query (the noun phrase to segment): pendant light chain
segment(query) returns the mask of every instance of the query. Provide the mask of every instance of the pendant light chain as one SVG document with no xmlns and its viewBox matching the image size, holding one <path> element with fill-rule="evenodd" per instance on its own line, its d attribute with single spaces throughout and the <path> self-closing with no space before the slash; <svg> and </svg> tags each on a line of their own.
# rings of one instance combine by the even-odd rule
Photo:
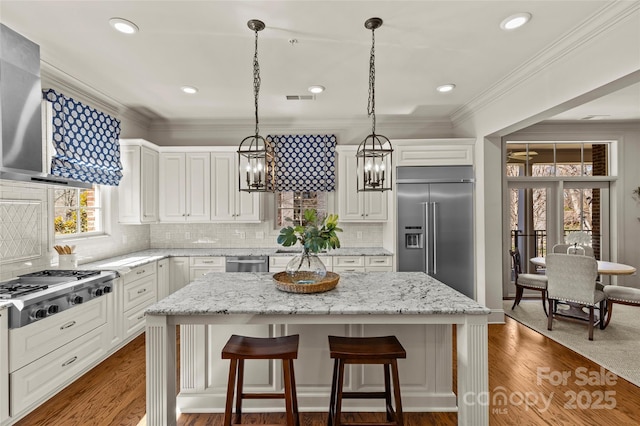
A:
<svg viewBox="0 0 640 426">
<path fill-rule="evenodd" d="M 258 103 L 260 86 L 261 82 L 260 73 L 260 69 L 258 59 L 258 31 L 256 28 L 255 33 L 255 51 L 253 61 L 253 78 L 255 113 L 255 136 L 259 135 Z"/>
<path fill-rule="evenodd" d="M 375 110 L 375 29 L 372 29 L 372 45 L 370 53 L 369 70 L 369 80 L 368 105 L 367 110 L 368 112 L 368 116 L 372 117 L 372 134 L 376 135 L 375 134 L 376 121 Z"/>
</svg>

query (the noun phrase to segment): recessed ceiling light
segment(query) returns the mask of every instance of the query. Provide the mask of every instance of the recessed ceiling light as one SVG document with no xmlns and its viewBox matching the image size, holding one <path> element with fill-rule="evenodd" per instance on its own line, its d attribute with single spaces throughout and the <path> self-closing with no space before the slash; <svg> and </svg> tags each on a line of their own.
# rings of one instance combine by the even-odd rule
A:
<svg viewBox="0 0 640 426">
<path fill-rule="evenodd" d="M 198 90 L 196 87 L 190 86 L 182 86 L 181 89 L 184 93 L 189 94 L 194 94 L 198 92 Z"/>
<path fill-rule="evenodd" d="M 436 89 L 438 92 L 445 93 L 450 92 L 454 90 L 456 86 L 455 84 L 443 84 L 445 85 L 438 86 Z"/>
<path fill-rule="evenodd" d="M 532 15 L 526 11 L 522 13 L 518 13 L 510 16 L 503 20 L 500 25 L 500 28 L 507 31 L 516 29 L 526 24 L 531 19 Z"/>
<path fill-rule="evenodd" d="M 111 18 L 109 21 L 110 25 L 116 30 L 122 33 L 127 34 L 136 34 L 139 30 L 138 26 L 132 22 L 125 19 L 119 18 Z"/>
<path fill-rule="evenodd" d="M 313 85 L 308 88 L 308 91 L 314 94 L 318 94 L 323 92 L 325 89 L 325 87 L 320 85 Z"/>
</svg>

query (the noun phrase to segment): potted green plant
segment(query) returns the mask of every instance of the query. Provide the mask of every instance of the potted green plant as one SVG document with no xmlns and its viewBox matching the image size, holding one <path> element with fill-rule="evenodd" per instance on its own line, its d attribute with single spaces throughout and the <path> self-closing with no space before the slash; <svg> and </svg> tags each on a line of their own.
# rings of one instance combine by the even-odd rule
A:
<svg viewBox="0 0 640 426">
<path fill-rule="evenodd" d="M 293 282 L 299 284 L 306 284 L 318 282 L 326 276 L 326 268 L 317 255 L 321 250 L 340 248 L 340 243 L 337 233 L 343 231 L 338 226 L 338 215 L 332 214 L 320 217 L 315 209 L 308 209 L 303 212 L 304 225 L 289 226 L 281 229 L 277 240 L 278 244 L 288 247 L 301 243 L 301 253 L 293 258 L 286 267 L 286 271 L 290 276 Z"/>
</svg>

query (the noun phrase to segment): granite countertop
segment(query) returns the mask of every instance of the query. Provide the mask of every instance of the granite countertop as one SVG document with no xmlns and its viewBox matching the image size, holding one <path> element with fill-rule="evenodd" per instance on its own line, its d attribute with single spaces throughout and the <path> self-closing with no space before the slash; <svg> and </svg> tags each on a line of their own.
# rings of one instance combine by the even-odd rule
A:
<svg viewBox="0 0 640 426">
<path fill-rule="evenodd" d="M 12 305 L 12 302 L 4 301 L 0 301 L 0 311 L 1 311 L 7 308 Z"/>
<path fill-rule="evenodd" d="M 462 314 L 489 315 L 489 309 L 426 274 L 418 272 L 350 273 L 341 273 L 340 281 L 335 289 L 324 293 L 310 294 L 298 294 L 283 292 L 277 289 L 273 282 L 272 273 L 209 273 L 148 308 L 146 314 L 153 315 L 267 314 L 272 315 L 359 315 L 383 314 L 395 315 Z"/>
<path fill-rule="evenodd" d="M 227 256 L 276 256 L 280 257 L 291 256 L 299 253 L 299 250 L 279 247 L 281 248 L 215 248 L 201 249 L 197 248 L 177 249 L 166 248 L 156 249 L 151 249 L 140 251 L 87 263 L 80 264 L 78 268 L 85 269 L 93 269 L 114 270 L 124 273 L 133 268 L 168 257 L 181 257 L 204 256 L 220 257 Z M 342 248 L 331 250 L 326 253 L 320 253 L 321 256 L 390 256 L 393 254 L 386 249 L 366 247 L 364 248 L 356 247 L 350 248 Z M 287 251 L 279 253 L 276 251 Z"/>
</svg>

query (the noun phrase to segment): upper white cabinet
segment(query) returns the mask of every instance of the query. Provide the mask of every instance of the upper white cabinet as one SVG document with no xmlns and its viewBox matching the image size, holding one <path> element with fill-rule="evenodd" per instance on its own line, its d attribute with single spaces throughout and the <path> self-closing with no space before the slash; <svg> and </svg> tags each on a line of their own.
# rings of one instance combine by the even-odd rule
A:
<svg viewBox="0 0 640 426">
<path fill-rule="evenodd" d="M 388 216 L 388 191 L 382 192 L 357 192 L 357 169 L 356 154 L 357 146 L 337 146 L 338 168 L 337 192 L 338 196 L 338 213 L 340 220 L 345 222 L 366 221 L 386 221 Z"/>
<path fill-rule="evenodd" d="M 158 221 L 158 167 L 159 155 L 153 144 L 140 139 L 134 140 L 121 140 L 121 160 L 123 167 L 123 176 L 118 187 L 119 209 L 119 222 L 127 224 L 154 223 Z"/>
<path fill-rule="evenodd" d="M 211 199 L 210 152 L 162 152 L 160 156 L 160 189 L 159 193 L 160 211 L 160 220 L 164 222 L 202 222 L 210 220 Z"/>
<path fill-rule="evenodd" d="M 213 152 L 211 155 L 211 174 L 212 182 L 211 211 L 211 221 L 216 222 L 261 222 L 261 195 L 257 193 L 240 192 L 238 189 L 238 154 L 235 150 L 228 152 Z"/>
<path fill-rule="evenodd" d="M 475 143 L 475 139 L 465 138 L 456 138 L 454 139 L 436 139 L 414 140 L 396 140 L 392 141 L 394 152 L 394 161 L 396 166 L 439 166 L 462 165 L 474 165 L 473 147 Z"/>
</svg>

